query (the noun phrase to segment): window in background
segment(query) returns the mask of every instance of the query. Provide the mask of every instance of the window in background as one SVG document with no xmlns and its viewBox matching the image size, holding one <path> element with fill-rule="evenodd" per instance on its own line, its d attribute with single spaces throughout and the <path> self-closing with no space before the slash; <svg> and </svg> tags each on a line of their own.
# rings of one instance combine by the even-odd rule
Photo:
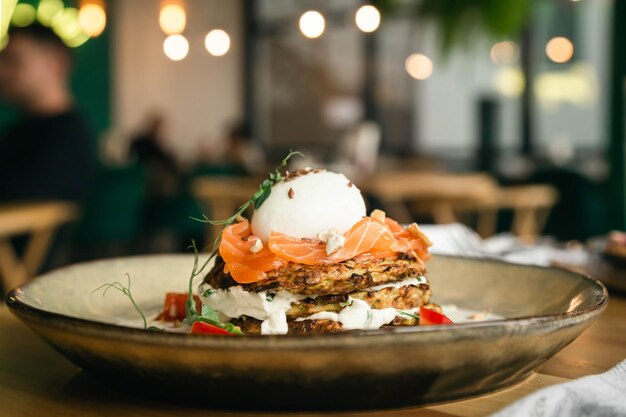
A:
<svg viewBox="0 0 626 417">
<path fill-rule="evenodd" d="M 299 147 L 324 153 L 333 147 L 338 138 L 353 124 L 362 118 L 363 112 L 360 98 L 362 85 L 362 40 L 363 34 L 341 17 L 357 9 L 358 1 L 320 2 L 305 3 L 294 1 L 281 1 L 281 7 L 276 7 L 276 1 L 260 1 L 258 13 L 258 30 L 254 42 L 256 60 L 254 66 L 255 123 L 257 134 L 269 148 L 284 149 L 297 143 Z M 314 39 L 305 36 L 298 25 L 300 16 L 308 11 L 317 11 L 324 17 L 323 33 Z"/>
</svg>

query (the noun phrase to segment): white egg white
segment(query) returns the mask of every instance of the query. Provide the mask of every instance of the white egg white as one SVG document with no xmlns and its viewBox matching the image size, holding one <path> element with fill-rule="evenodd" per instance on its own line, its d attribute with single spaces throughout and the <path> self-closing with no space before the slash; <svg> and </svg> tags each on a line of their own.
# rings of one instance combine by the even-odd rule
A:
<svg viewBox="0 0 626 417">
<path fill-rule="evenodd" d="M 290 180 L 280 182 L 273 186 L 270 194 L 266 201 L 253 213 L 251 225 L 253 234 L 266 243 L 272 231 L 277 232 L 296 238 L 316 238 L 319 233 L 326 230 L 334 229 L 339 233 L 344 233 L 367 214 L 364 200 L 359 189 L 354 185 L 342 174 L 325 171 L 308 173 Z"/>
</svg>

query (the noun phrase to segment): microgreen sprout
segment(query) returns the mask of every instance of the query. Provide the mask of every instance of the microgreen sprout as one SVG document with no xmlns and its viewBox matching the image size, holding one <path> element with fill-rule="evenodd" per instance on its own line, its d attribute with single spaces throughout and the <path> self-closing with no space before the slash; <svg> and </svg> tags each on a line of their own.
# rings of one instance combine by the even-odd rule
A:
<svg viewBox="0 0 626 417">
<path fill-rule="evenodd" d="M 139 313 L 143 322 L 143 326 L 145 330 L 156 330 L 160 331 L 163 329 L 153 326 L 148 326 L 146 317 L 134 298 L 131 291 L 131 283 L 130 276 L 127 272 L 126 276 L 127 278 L 127 286 L 125 286 L 119 282 L 116 282 L 104 284 L 93 290 L 92 293 L 94 293 L 102 289 L 104 289 L 102 293 L 103 297 L 104 297 L 109 289 L 114 289 L 120 292 L 126 296 L 131 302 L 136 311 Z"/>
<path fill-rule="evenodd" d="M 220 323 L 219 316 L 216 311 L 204 305 L 201 312 L 197 311 L 193 297 L 193 280 L 204 271 L 211 260 L 217 255 L 217 251 L 223 230 L 222 228 L 213 244 L 213 249 L 211 254 L 205 262 L 200 265 L 198 249 L 194 240 L 188 249 L 193 249 L 194 253 L 194 262 L 191 274 L 189 280 L 189 296 L 186 302 L 186 314 L 185 323 L 191 325 L 197 321 L 205 322 L 222 328 L 234 334 L 243 334 L 239 328 L 230 323 Z M 281 171 L 287 164 L 290 158 L 296 155 L 303 156 L 303 154 L 297 151 L 290 151 L 288 155 L 284 158 L 276 169 L 268 174 L 268 178 L 263 181 L 257 190 L 250 199 L 240 206 L 236 212 L 229 218 L 221 220 L 212 220 L 203 214 L 202 219 L 191 217 L 191 219 L 216 226 L 228 226 L 236 222 L 249 209 L 253 207 L 257 210 L 265 202 L 271 193 L 272 187 L 279 182 L 285 179 Z M 210 294 L 205 292 L 205 297 Z"/>
<path fill-rule="evenodd" d="M 414 319 L 419 321 L 419 315 L 417 315 L 411 312 L 407 311 L 399 311 L 399 313 L 406 316 Z"/>
<path fill-rule="evenodd" d="M 339 305 L 343 308 L 350 306 L 352 303 L 352 299 L 348 298 L 347 300 L 339 303 Z"/>
<path fill-rule="evenodd" d="M 194 239 L 189 248 L 194 250 L 194 261 L 192 271 L 190 275 L 188 291 L 190 292 L 186 302 L 186 317 L 183 322 L 190 325 L 197 321 L 204 322 L 219 327 L 237 335 L 244 335 L 240 328 L 230 323 L 222 323 L 217 312 L 211 308 L 205 305 L 202 306 L 202 310 L 199 313 L 196 308 L 193 296 L 193 282 L 195 278 L 203 272 L 214 257 L 216 253 L 211 254 L 201 265 L 199 259 L 199 253 Z"/>
<path fill-rule="evenodd" d="M 285 179 L 281 171 L 292 157 L 297 155 L 304 157 L 304 155 L 300 152 L 290 150 L 289 154 L 284 158 L 276 169 L 268 174 L 268 178 L 263 181 L 257 190 L 250 199 L 240 206 L 236 212 L 230 218 L 219 220 L 211 220 L 204 214 L 199 218 L 191 217 L 191 219 L 215 226 L 228 226 L 232 224 L 246 212 L 249 208 L 253 207 L 257 210 L 265 202 L 271 193 L 272 186 Z M 215 252 L 221 237 L 221 230 L 213 246 L 213 252 Z"/>
</svg>

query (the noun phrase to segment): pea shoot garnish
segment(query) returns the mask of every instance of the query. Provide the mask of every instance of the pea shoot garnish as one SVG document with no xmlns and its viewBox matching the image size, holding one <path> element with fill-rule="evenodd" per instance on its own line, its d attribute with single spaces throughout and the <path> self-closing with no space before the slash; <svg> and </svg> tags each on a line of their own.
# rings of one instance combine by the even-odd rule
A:
<svg viewBox="0 0 626 417">
<path fill-rule="evenodd" d="M 222 323 L 218 313 L 210 307 L 203 305 L 200 312 L 196 307 L 194 296 L 194 279 L 202 273 L 217 254 L 217 250 L 221 235 L 221 230 L 214 244 L 212 252 L 204 262 L 200 263 L 198 249 L 194 239 L 189 247 L 194 253 L 194 261 L 189 280 L 188 289 L 189 294 L 185 304 L 186 317 L 183 322 L 191 326 L 197 322 L 203 322 L 219 328 L 236 335 L 243 335 L 241 329 L 231 323 Z M 269 198 L 273 186 L 286 178 L 280 171 L 287 165 L 290 158 L 296 155 L 305 156 L 297 151 L 290 151 L 277 168 L 268 174 L 268 178 L 264 180 L 250 199 L 239 207 L 235 214 L 225 220 L 211 220 L 205 215 L 200 219 L 191 217 L 192 219 L 213 225 L 226 227 L 238 221 L 245 212 L 253 206 L 256 210 Z M 92 291 L 96 292 L 104 288 L 103 296 L 112 288 L 124 294 L 130 301 L 141 317 L 146 330 L 164 330 L 153 326 L 149 326 L 145 315 L 133 297 L 131 291 L 130 275 L 126 274 L 128 281 L 127 287 L 118 282 L 105 284 Z M 273 301 L 273 294 L 268 294 L 268 301 Z M 204 296 L 209 296 L 210 292 L 205 292 Z"/>
<path fill-rule="evenodd" d="M 104 289 L 102 293 L 103 297 L 104 297 L 109 289 L 114 289 L 120 292 L 126 296 L 131 302 L 136 311 L 139 313 L 143 322 L 143 326 L 145 330 L 153 330 L 160 331 L 164 330 L 154 326 L 148 326 L 146 317 L 142 310 L 137 303 L 134 298 L 131 291 L 131 284 L 130 275 L 127 273 L 126 275 L 128 284 L 125 286 L 119 282 L 116 282 L 104 284 L 93 290 L 92 293 L 94 293 L 102 289 Z"/>
<path fill-rule="evenodd" d="M 271 193 L 272 186 L 285 179 L 280 170 L 287 166 L 289 159 L 296 155 L 304 157 L 303 153 L 296 151 L 290 151 L 290 153 L 284 158 L 276 169 L 268 174 L 268 178 L 263 181 L 259 187 L 259 188 L 251 198 L 238 208 L 237 212 L 227 219 L 219 220 L 210 220 L 204 214 L 202 219 L 192 218 L 192 219 L 218 226 L 227 226 L 232 224 L 252 206 L 257 209 L 265 202 Z"/>
<path fill-rule="evenodd" d="M 419 321 L 420 318 L 419 315 L 417 315 L 411 312 L 407 311 L 399 311 L 399 313 L 410 318 L 412 318 Z"/>
<path fill-rule="evenodd" d="M 195 304 L 193 290 L 193 280 L 204 271 L 215 255 L 215 252 L 208 257 L 207 260 L 200 264 L 199 257 L 199 253 L 194 239 L 189 248 L 194 250 L 194 261 L 192 271 L 190 276 L 188 289 L 189 293 L 186 303 L 186 317 L 183 322 L 191 326 L 194 322 L 198 321 L 210 324 L 216 326 L 236 335 L 244 335 L 240 328 L 230 323 L 222 323 L 217 312 L 204 304 L 201 310 L 202 311 L 198 312 Z"/>
</svg>

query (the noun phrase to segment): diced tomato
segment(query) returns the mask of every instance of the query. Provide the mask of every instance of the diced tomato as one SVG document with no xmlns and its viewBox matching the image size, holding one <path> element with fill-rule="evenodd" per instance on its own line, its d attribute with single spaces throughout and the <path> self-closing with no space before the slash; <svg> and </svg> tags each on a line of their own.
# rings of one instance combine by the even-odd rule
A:
<svg viewBox="0 0 626 417">
<path fill-rule="evenodd" d="M 450 324 L 454 324 L 451 320 L 443 314 L 437 312 L 424 307 L 420 307 L 420 314 L 419 325 L 435 325 Z"/>
<path fill-rule="evenodd" d="M 233 336 L 233 334 L 224 329 L 214 325 L 199 321 L 195 321 L 192 326 L 191 331 L 192 334 L 209 334 L 214 335 Z"/>
<path fill-rule="evenodd" d="M 186 304 L 189 294 L 187 293 L 166 293 L 163 308 L 157 319 L 158 320 L 169 322 L 176 321 L 182 321 L 186 316 Z M 193 295 L 197 311 L 201 311 L 201 300 L 197 295 Z"/>
</svg>

